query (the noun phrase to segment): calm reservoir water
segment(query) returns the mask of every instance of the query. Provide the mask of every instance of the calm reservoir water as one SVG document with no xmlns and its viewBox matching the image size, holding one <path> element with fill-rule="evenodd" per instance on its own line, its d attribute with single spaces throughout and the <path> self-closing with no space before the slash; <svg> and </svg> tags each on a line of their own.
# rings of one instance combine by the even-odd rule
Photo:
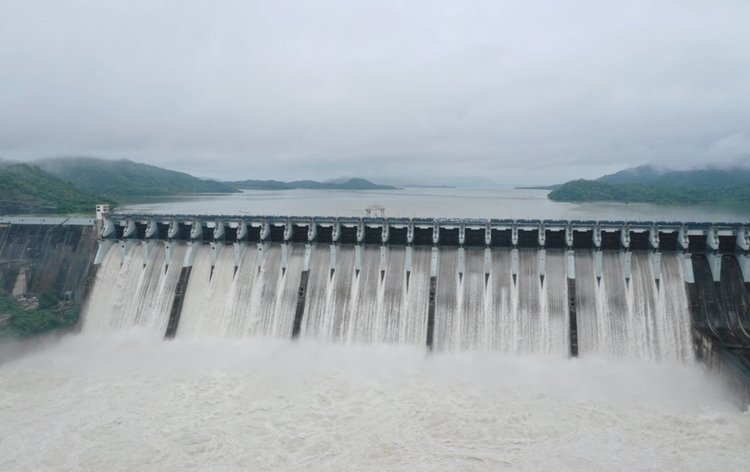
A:
<svg viewBox="0 0 750 472">
<path fill-rule="evenodd" d="M 385 206 L 386 216 L 421 217 L 437 218 L 443 217 L 537 219 L 700 221 L 750 221 L 750 206 L 669 206 L 642 204 L 588 203 L 578 204 L 554 202 L 546 198 L 546 190 L 510 189 L 430 188 L 407 188 L 398 190 L 360 191 L 304 190 L 265 191 L 249 190 L 237 194 L 221 195 L 200 195 L 150 199 L 125 203 L 118 211 L 171 214 L 225 214 L 315 216 L 362 216 L 366 207 L 373 205 Z"/>
</svg>

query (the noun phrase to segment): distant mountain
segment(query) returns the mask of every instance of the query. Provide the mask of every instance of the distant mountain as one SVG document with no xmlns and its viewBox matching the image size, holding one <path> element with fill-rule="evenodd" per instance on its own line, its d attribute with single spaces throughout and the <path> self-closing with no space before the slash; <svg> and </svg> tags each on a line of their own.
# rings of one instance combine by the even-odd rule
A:
<svg viewBox="0 0 750 472">
<path fill-rule="evenodd" d="M 346 190 L 387 190 L 398 189 L 393 186 L 376 184 L 365 179 L 357 178 L 349 178 L 323 182 L 309 180 L 301 180 L 288 182 L 284 182 L 273 180 L 245 180 L 241 181 L 225 182 L 228 185 L 238 189 L 276 190 L 299 189 L 323 189 Z"/>
<path fill-rule="evenodd" d="M 558 188 L 562 186 L 564 184 L 552 184 L 554 185 L 550 185 L 528 186 L 520 186 L 514 187 L 514 189 L 523 190 L 553 190 Z"/>
<path fill-rule="evenodd" d="M 715 187 L 731 185 L 743 185 L 750 184 L 750 168 L 704 169 L 678 171 L 674 170 L 661 170 L 651 166 L 639 166 L 601 177 L 596 181 L 610 184 L 651 183 L 651 184 L 708 187 Z"/>
<path fill-rule="evenodd" d="M 228 182 L 224 182 L 225 184 L 237 189 L 247 189 L 270 190 L 285 190 L 296 188 L 289 183 L 275 180 L 256 180 L 248 179 L 248 180 Z"/>
<path fill-rule="evenodd" d="M 648 183 L 658 178 L 663 172 L 653 166 L 645 165 L 636 167 L 625 169 L 615 173 L 602 176 L 595 181 L 610 184 Z"/>
<path fill-rule="evenodd" d="M 82 191 L 70 184 L 46 173 L 38 167 L 26 164 L 15 164 L 4 167 L 0 172 L 0 214 L 81 213 L 93 214 L 96 203 L 113 203 L 104 199 Z"/>
<path fill-rule="evenodd" d="M 109 160 L 94 158 L 75 157 L 77 158 L 59 158 L 42 160 L 34 162 L 44 171 L 67 182 L 88 193 L 110 197 L 135 196 L 163 196 L 202 193 L 234 193 L 236 189 L 220 182 L 200 179 L 183 172 L 174 171 L 128 160 Z"/>
<path fill-rule="evenodd" d="M 750 203 L 750 169 L 741 168 L 721 169 L 706 169 L 683 171 L 661 170 L 648 166 L 641 166 L 601 177 L 595 180 L 577 180 L 566 183 L 548 194 L 550 200 L 573 202 L 602 201 L 671 204 L 734 203 Z"/>
</svg>

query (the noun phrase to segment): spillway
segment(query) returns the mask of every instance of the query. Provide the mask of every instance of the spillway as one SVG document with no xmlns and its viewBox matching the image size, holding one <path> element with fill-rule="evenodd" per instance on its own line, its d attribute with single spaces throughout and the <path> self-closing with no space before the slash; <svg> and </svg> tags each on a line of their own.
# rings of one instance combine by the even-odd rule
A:
<svg viewBox="0 0 750 472">
<path fill-rule="evenodd" d="M 336 344 L 408 346 L 443 353 L 490 351 L 516 355 L 611 357 L 659 362 L 701 362 L 727 381 L 743 406 L 750 403 L 750 230 L 746 225 L 713 223 L 337 218 L 102 214 L 101 219 L 40 217 L 0 218 L 0 275 L 7 291 L 28 298 L 52 293 L 75 311 L 82 306 L 81 328 L 87 335 L 135 329 L 150 331 L 154 337 L 183 340 L 266 338 L 315 340 Z"/>
<path fill-rule="evenodd" d="M 97 274 L 93 291 L 89 296 L 83 318 L 83 330 L 91 332 L 101 332 L 112 331 L 130 327 L 142 327 L 162 336 L 165 332 L 186 247 L 185 245 L 176 245 L 173 253 L 168 257 L 163 243 L 125 243 L 111 247 Z"/>
<path fill-rule="evenodd" d="M 163 242 L 114 244 L 104 258 L 85 312 L 84 330 L 90 331 L 142 327 L 163 333 L 170 312 L 181 268 L 189 258 L 191 267 L 175 337 L 184 339 L 270 337 L 290 338 L 297 310 L 300 306 L 300 336 L 338 343 L 363 344 L 424 345 L 427 337 L 431 278 L 436 280 L 434 299 L 434 350 L 445 353 L 472 350 L 499 351 L 514 354 L 568 355 L 570 348 L 569 328 L 567 254 L 562 250 L 403 247 L 382 245 L 343 245 L 287 243 L 241 244 L 203 244 L 172 242 L 168 255 Z M 621 251 L 604 251 L 600 278 L 595 275 L 594 251 L 580 250 L 575 255 L 575 279 L 580 353 L 657 360 L 690 360 L 693 355 L 687 294 L 677 254 L 664 254 L 658 287 L 648 254 L 632 254 L 632 273 L 626 278 Z M 304 297 L 300 299 L 304 279 Z"/>
<path fill-rule="evenodd" d="M 610 357 L 658 362 L 702 362 L 734 384 L 743 404 L 750 403 L 750 229 L 740 224 L 654 222 L 345 218 L 299 218 L 264 216 L 106 215 L 101 223 L 97 278 L 84 311 L 84 331 L 99 331 L 138 327 L 179 339 L 238 339 L 258 337 L 311 339 L 339 344 L 415 346 L 441 353 L 491 351 L 514 355 Z"/>
</svg>

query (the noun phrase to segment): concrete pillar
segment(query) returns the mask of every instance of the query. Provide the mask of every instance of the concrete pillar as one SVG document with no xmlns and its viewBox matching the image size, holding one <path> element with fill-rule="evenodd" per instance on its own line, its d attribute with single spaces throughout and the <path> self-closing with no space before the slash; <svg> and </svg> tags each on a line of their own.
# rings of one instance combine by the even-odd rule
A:
<svg viewBox="0 0 750 472">
<path fill-rule="evenodd" d="M 184 295 L 190 278 L 192 262 L 191 265 L 182 267 L 176 287 L 167 327 L 164 335 L 165 339 L 172 339 L 176 334 L 178 327 L 184 300 Z"/>
<path fill-rule="evenodd" d="M 657 228 L 655 224 L 649 231 L 649 242 L 651 249 L 655 250 L 659 250 L 659 246 L 660 240 L 658 228 Z"/>
<path fill-rule="evenodd" d="M 101 222 L 101 229 L 99 235 L 101 239 L 112 238 L 116 236 L 116 230 L 114 222 L 107 215 L 103 215 Z"/>
<path fill-rule="evenodd" d="M 235 273 L 241 264 L 242 257 L 246 249 L 246 245 L 238 242 L 233 242 L 233 257 L 234 261 Z"/>
<path fill-rule="evenodd" d="M 389 224 L 387 220 L 386 219 L 383 223 L 382 229 L 381 240 L 383 244 L 387 244 L 389 240 Z"/>
<path fill-rule="evenodd" d="M 137 236 L 137 230 L 135 222 L 132 218 L 126 218 L 124 222 L 124 226 L 123 237 L 125 239 L 133 238 Z"/>
<path fill-rule="evenodd" d="M 187 249 L 183 261 L 183 267 L 192 267 L 197 250 L 200 245 L 192 242 L 187 243 Z"/>
<path fill-rule="evenodd" d="M 98 246 L 94 261 L 94 265 L 100 265 L 104 260 L 107 254 L 112 247 L 115 243 L 115 241 L 111 239 L 101 239 L 97 241 Z"/>
<path fill-rule="evenodd" d="M 693 268 L 692 259 L 692 255 L 686 252 L 682 254 L 681 261 L 682 268 L 684 281 L 691 284 L 695 282 Z"/>
<path fill-rule="evenodd" d="M 201 240 L 203 236 L 203 229 L 201 221 L 198 219 L 194 219 L 191 224 L 190 239 L 193 240 Z"/>
<path fill-rule="evenodd" d="M 171 262 L 173 254 L 173 250 L 174 246 L 172 242 L 168 240 L 165 243 L 165 270 L 171 263 Z"/>
<path fill-rule="evenodd" d="M 168 239 L 175 239 L 180 237 L 180 229 L 178 221 L 174 218 L 172 218 L 169 223 L 168 232 Z"/>
<path fill-rule="evenodd" d="M 433 232 L 432 236 L 433 244 L 435 245 L 439 244 L 440 236 L 440 226 L 439 222 L 435 221 L 433 224 Z"/>
<path fill-rule="evenodd" d="M 412 246 L 407 246 L 405 249 L 405 266 L 406 286 L 407 290 L 409 289 L 411 272 L 412 272 L 413 256 L 413 250 Z"/>
<path fill-rule="evenodd" d="M 213 232 L 213 241 L 221 241 L 225 239 L 226 231 L 224 222 L 220 220 L 216 220 Z"/>
<path fill-rule="evenodd" d="M 575 255 L 573 250 L 568 250 L 566 253 L 566 270 L 568 279 L 575 279 Z"/>
<path fill-rule="evenodd" d="M 546 250 L 541 248 L 538 252 L 538 269 L 540 280 L 540 284 L 543 286 L 546 273 Z"/>
<path fill-rule="evenodd" d="M 484 275 L 485 289 L 487 286 L 488 281 L 491 271 L 491 263 L 492 259 L 491 254 L 491 250 L 488 246 L 484 250 Z"/>
<path fill-rule="evenodd" d="M 248 227 L 246 221 L 243 219 L 239 219 L 238 224 L 236 238 L 237 241 L 241 241 L 247 239 L 249 234 Z"/>
<path fill-rule="evenodd" d="M 712 275 L 713 281 L 718 283 L 721 279 L 721 263 L 722 257 L 719 251 L 719 241 L 717 228 L 712 227 L 707 231 L 706 238 L 706 255 Z"/>
<path fill-rule="evenodd" d="M 358 224 L 357 223 L 356 235 L 356 239 L 357 243 L 361 244 L 364 240 L 365 234 L 365 228 L 364 223 L 360 220 Z"/>
<path fill-rule="evenodd" d="M 336 268 L 337 250 L 337 245 L 335 244 L 331 244 L 330 247 L 330 258 L 329 263 L 332 270 Z"/>
<path fill-rule="evenodd" d="M 600 285 L 603 274 L 603 255 L 601 250 L 597 249 L 593 254 L 595 277 L 596 275 L 597 285 Z"/>
<path fill-rule="evenodd" d="M 465 251 L 463 247 L 458 248 L 458 270 L 459 278 L 462 279 L 465 272 Z"/>
<path fill-rule="evenodd" d="M 623 273 L 627 284 L 629 287 L 632 276 L 632 255 L 630 251 L 624 250 L 626 251 L 621 251 L 621 257 Z"/>
<path fill-rule="evenodd" d="M 597 250 L 601 248 L 602 238 L 601 233 L 601 229 L 598 223 L 593 227 L 593 242 L 594 246 Z"/>
<path fill-rule="evenodd" d="M 286 242 L 290 241 L 292 237 L 293 231 L 293 225 L 291 221 L 292 220 L 287 219 L 285 222 L 284 227 L 283 240 Z"/>
<path fill-rule="evenodd" d="M 332 242 L 335 243 L 339 241 L 340 240 L 341 232 L 341 228 L 340 224 L 338 220 L 335 220 L 332 226 Z"/>
<path fill-rule="evenodd" d="M 743 278 L 744 282 L 750 283 L 750 257 L 748 254 L 744 254 L 738 253 L 736 256 Z"/>
<path fill-rule="evenodd" d="M 312 245 L 308 243 L 305 247 L 304 256 L 303 267 L 303 271 L 310 271 L 311 261 Z"/>
<path fill-rule="evenodd" d="M 577 312 L 575 270 L 573 265 L 572 271 L 569 269 L 569 275 L 567 279 L 568 297 L 569 323 L 569 353 L 570 357 L 577 357 L 579 353 L 577 327 Z M 574 260 L 574 257 L 570 256 L 568 260 Z"/>
<path fill-rule="evenodd" d="M 387 249 L 385 245 L 381 245 L 380 248 L 380 257 L 379 266 L 381 282 L 383 280 L 385 273 L 387 265 Z"/>
<path fill-rule="evenodd" d="M 265 254 L 268 243 L 259 242 L 258 244 L 257 242 L 257 260 L 258 268 L 259 272 L 262 268 L 264 263 L 265 258 Z"/>
<path fill-rule="evenodd" d="M 362 246 L 358 244 L 358 245 L 355 246 L 355 262 L 354 260 L 355 268 L 355 275 L 359 275 L 360 272 L 362 267 Z"/>
<path fill-rule="evenodd" d="M 736 245 L 737 249 L 736 256 L 743 278 L 744 282 L 750 283 L 750 232 L 747 227 L 742 227 L 737 234 Z"/>
<path fill-rule="evenodd" d="M 649 252 L 649 256 L 653 275 L 658 289 L 660 286 L 661 272 L 661 253 L 657 250 Z"/>
<path fill-rule="evenodd" d="M 627 224 L 622 226 L 621 231 L 621 247 L 627 251 L 630 247 L 630 231 L 628 226 Z"/>
<path fill-rule="evenodd" d="M 261 223 L 260 230 L 260 241 L 265 241 L 269 239 L 271 234 L 271 229 L 268 220 L 264 219 Z"/>
<path fill-rule="evenodd" d="M 689 251 L 689 237 L 687 228 L 683 225 L 679 230 L 677 240 L 679 247 L 684 251 Z"/>
<path fill-rule="evenodd" d="M 511 250 L 511 272 L 514 286 L 517 282 L 519 267 L 519 260 L 518 249 L 514 247 Z"/>
<path fill-rule="evenodd" d="M 143 267 L 145 268 L 148 260 L 149 260 L 150 255 L 154 246 L 154 245 L 158 242 L 154 241 L 145 240 L 141 242 L 143 251 Z"/>
<path fill-rule="evenodd" d="M 310 224 L 308 228 L 308 234 L 307 236 L 310 243 L 314 242 L 317 235 L 317 226 L 314 220 L 311 220 Z"/>
<path fill-rule="evenodd" d="M 147 225 L 145 234 L 145 238 L 148 239 L 152 239 L 158 236 L 158 225 L 155 219 L 153 218 L 149 218 L 147 222 Z"/>
<path fill-rule="evenodd" d="M 289 246 L 286 242 L 281 245 L 281 264 L 282 272 L 286 272 L 285 271 L 288 265 L 289 251 Z"/>
</svg>

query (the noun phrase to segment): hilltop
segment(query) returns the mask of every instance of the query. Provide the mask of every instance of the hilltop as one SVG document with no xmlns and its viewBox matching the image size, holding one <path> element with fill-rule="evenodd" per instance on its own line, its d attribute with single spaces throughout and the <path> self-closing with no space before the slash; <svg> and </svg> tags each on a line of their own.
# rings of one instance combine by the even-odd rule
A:
<svg viewBox="0 0 750 472">
<path fill-rule="evenodd" d="M 750 203 L 750 169 L 742 168 L 718 169 L 703 169 L 682 171 L 657 169 L 651 166 L 640 166 L 603 176 L 595 180 L 587 180 L 581 179 L 568 182 L 550 192 L 547 197 L 555 201 L 578 202 L 600 201 L 669 204 L 734 203 Z"/>
<path fill-rule="evenodd" d="M 200 193 L 229 193 L 238 192 L 235 188 L 223 183 L 211 180 L 204 180 L 185 173 L 166 169 L 125 159 L 117 160 L 108 160 L 95 158 L 77 157 L 75 158 L 60 158 L 40 160 L 35 162 L 42 170 L 71 184 L 82 191 L 112 198 L 140 196 L 164 196 Z"/>
<path fill-rule="evenodd" d="M 0 169 L 0 214 L 37 213 L 92 213 L 97 203 L 111 203 L 104 199 L 83 191 L 64 181 L 46 173 L 38 167 L 26 164 L 12 164 Z"/>
<path fill-rule="evenodd" d="M 274 180 L 247 180 L 228 182 L 224 183 L 238 189 L 277 190 L 300 189 L 323 189 L 346 190 L 390 190 L 397 189 L 397 187 L 377 184 L 361 178 L 348 178 L 322 182 L 310 180 L 302 180 L 286 182 Z"/>
</svg>

